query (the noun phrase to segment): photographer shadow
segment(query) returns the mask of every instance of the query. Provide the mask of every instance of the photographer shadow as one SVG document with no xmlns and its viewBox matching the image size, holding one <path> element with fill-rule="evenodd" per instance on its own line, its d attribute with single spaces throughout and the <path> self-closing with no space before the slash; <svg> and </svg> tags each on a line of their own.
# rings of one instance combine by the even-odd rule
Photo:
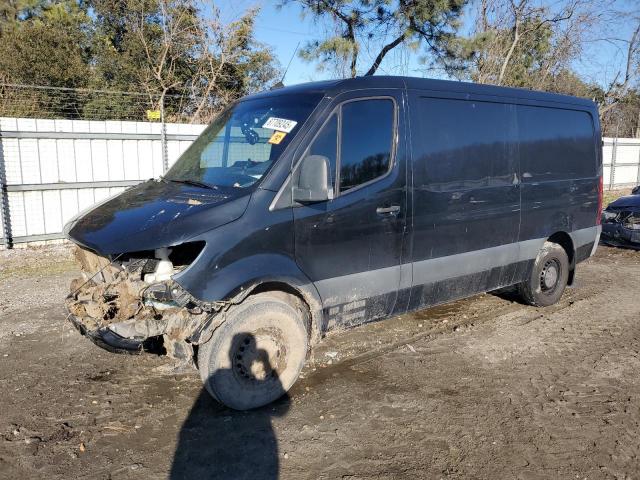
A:
<svg viewBox="0 0 640 480">
<path fill-rule="evenodd" d="M 279 456 L 278 443 L 272 424 L 272 418 L 283 416 L 288 412 L 290 401 L 288 395 L 284 395 L 274 403 L 249 411 L 238 411 L 227 408 L 215 401 L 204 387 L 200 392 L 190 412 L 181 429 L 169 477 L 171 480 L 192 479 L 238 479 L 269 480 L 278 478 L 279 468 Z M 268 355 L 264 351 L 255 349 L 255 361 L 262 363 L 266 372 L 271 371 Z M 252 335 L 242 334 L 242 340 L 255 348 L 255 339 Z M 284 392 L 285 391 L 275 375 L 267 381 Z M 233 374 L 232 369 L 215 372 L 221 377 Z M 233 352 L 229 351 L 231 366 L 233 363 Z"/>
</svg>

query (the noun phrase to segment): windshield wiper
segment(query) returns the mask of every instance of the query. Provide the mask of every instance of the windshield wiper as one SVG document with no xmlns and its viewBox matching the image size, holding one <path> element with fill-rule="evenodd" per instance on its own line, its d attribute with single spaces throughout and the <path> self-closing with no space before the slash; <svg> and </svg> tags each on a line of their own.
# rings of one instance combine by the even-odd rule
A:
<svg viewBox="0 0 640 480">
<path fill-rule="evenodd" d="M 186 179 L 168 179 L 163 177 L 162 180 L 171 182 L 184 184 L 191 185 L 214 190 L 218 190 L 217 186 L 196 180 Z"/>
</svg>

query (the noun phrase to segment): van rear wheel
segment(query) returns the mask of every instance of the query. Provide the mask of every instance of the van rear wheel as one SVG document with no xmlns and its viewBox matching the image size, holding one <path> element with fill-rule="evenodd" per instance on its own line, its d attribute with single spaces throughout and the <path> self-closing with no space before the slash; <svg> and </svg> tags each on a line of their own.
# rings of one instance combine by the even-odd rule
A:
<svg viewBox="0 0 640 480">
<path fill-rule="evenodd" d="M 231 307 L 226 313 L 226 320 L 214 331 L 210 340 L 200 346 L 198 352 L 198 368 L 205 388 L 219 402 L 233 409 L 246 410 L 266 405 L 284 395 L 297 379 L 305 362 L 308 345 L 308 337 L 306 313 L 295 301 L 288 301 L 288 295 L 266 292 L 248 297 L 243 303 Z"/>
<path fill-rule="evenodd" d="M 569 273 L 569 262 L 566 252 L 563 247 L 558 244 L 546 241 L 538 254 L 532 269 L 528 280 L 519 284 L 518 287 L 520 295 L 525 302 L 531 305 L 540 307 L 547 306 L 554 304 L 560 299 L 567 285 Z"/>
</svg>

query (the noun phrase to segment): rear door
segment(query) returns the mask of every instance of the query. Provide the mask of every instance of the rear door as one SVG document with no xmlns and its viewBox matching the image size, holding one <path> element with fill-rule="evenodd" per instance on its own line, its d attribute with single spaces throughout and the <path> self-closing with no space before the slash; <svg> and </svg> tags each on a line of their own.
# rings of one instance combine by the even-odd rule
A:
<svg viewBox="0 0 640 480">
<path fill-rule="evenodd" d="M 590 113 L 585 111 L 534 105 L 517 105 L 517 115 L 520 143 L 520 153 L 522 177 L 522 226 L 519 239 L 524 242 L 534 239 L 543 239 L 558 231 L 570 232 L 580 230 L 587 234 L 585 238 L 574 238 L 575 248 L 584 247 L 584 242 L 591 243 L 595 240 L 599 195 L 600 169 L 597 152 L 599 141 L 594 133 L 595 125 Z M 536 255 L 540 244 L 532 244 L 538 248 L 533 248 L 529 255 Z"/>
<path fill-rule="evenodd" d="M 406 221 L 406 178 L 403 109 L 403 92 L 396 90 L 382 90 L 373 95 L 351 93 L 337 97 L 333 105 L 332 112 L 299 156 L 322 155 L 329 159 L 332 167 L 333 199 L 325 202 L 294 207 L 295 249 L 296 260 L 300 267 L 314 283 L 319 291 L 330 327 L 334 324 L 353 325 L 389 315 L 394 307 L 401 278 L 400 273 L 403 240 Z"/>
</svg>

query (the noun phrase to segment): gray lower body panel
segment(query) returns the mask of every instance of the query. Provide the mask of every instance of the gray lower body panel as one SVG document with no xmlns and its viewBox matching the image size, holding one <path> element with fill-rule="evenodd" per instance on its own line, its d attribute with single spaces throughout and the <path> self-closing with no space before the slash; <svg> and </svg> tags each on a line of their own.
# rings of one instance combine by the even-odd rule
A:
<svg viewBox="0 0 640 480">
<path fill-rule="evenodd" d="M 351 274 L 316 282 L 329 324 L 355 324 L 376 319 L 398 311 L 393 311 L 393 304 L 407 305 L 409 311 L 520 283 L 525 277 L 547 238 L 538 238 L 449 256 L 419 261 L 407 264 Z M 594 254 L 601 229 L 600 225 L 570 232 L 576 253 L 580 252 L 579 262 Z M 406 269 L 410 264 L 412 271 L 412 287 L 399 288 L 401 268 Z"/>
</svg>

